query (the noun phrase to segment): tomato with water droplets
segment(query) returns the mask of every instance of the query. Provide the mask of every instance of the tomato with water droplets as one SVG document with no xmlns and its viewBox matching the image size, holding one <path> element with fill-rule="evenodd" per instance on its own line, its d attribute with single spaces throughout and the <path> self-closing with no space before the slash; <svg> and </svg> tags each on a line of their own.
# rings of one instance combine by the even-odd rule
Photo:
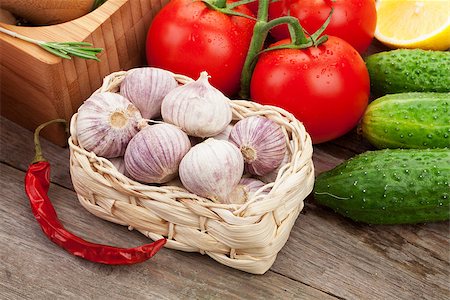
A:
<svg viewBox="0 0 450 300">
<path fill-rule="evenodd" d="M 279 106 L 294 114 L 304 125 L 314 144 L 329 141 L 343 135 L 355 127 L 362 116 L 368 104 L 370 86 L 368 73 L 363 60 L 357 51 L 345 41 L 339 38 L 331 36 L 326 42 L 317 47 L 312 47 L 305 49 L 288 49 L 272 50 L 262 54 L 257 63 L 251 80 L 250 89 L 251 98 L 258 103 Z M 291 41 L 287 38 L 270 46 L 287 44 Z"/>
<path fill-rule="evenodd" d="M 161 68 L 196 79 L 202 71 L 207 71 L 211 78 L 210 83 L 230 97 L 238 93 L 240 82 L 240 77 L 252 36 L 255 21 L 244 17 L 227 15 L 209 8 L 202 1 L 182 0 L 172 0 L 165 6 L 161 10 L 155 17 L 148 32 L 146 50 L 148 65 Z M 254 16 L 245 6 L 238 6 L 235 11 L 248 15 Z"/>
<path fill-rule="evenodd" d="M 364 52 L 369 46 L 374 36 L 376 24 L 376 11 L 375 0 L 282 0 L 270 4 L 269 11 L 269 18 L 274 19 L 282 16 L 289 15 L 297 18 L 304 29 L 311 34 L 318 30 L 326 20 L 333 7 L 333 12 L 330 22 L 324 33 L 342 38 L 353 46 L 360 53 Z M 278 40 L 290 37 L 289 36 L 287 25 L 282 25 L 276 27 L 271 30 L 271 34 Z"/>
</svg>

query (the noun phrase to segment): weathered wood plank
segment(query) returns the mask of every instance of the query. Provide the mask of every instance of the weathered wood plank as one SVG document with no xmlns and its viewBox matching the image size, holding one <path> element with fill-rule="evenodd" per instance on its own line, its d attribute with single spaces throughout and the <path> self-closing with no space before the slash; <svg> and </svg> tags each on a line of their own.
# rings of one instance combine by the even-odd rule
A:
<svg viewBox="0 0 450 300">
<path fill-rule="evenodd" d="M 69 298 L 94 299 L 112 298 L 117 299 L 174 299 L 178 298 L 195 299 L 240 299 L 288 299 L 292 298 L 313 299 L 333 299 L 333 297 L 292 279 L 270 271 L 262 276 L 249 274 L 223 266 L 204 256 L 167 249 L 163 249 L 154 257 L 145 263 L 129 266 L 111 266 L 96 264 L 71 256 L 48 240 L 41 231 L 31 212 L 23 187 L 24 173 L 4 164 L 0 164 L 0 188 L 2 192 L 2 204 L 0 208 L 0 216 L 2 223 L 0 230 L 0 260 L 0 299 L 16 299 L 20 298 L 37 299 Z M 101 220 L 85 211 L 79 204 L 74 192 L 52 184 L 49 195 L 62 221 L 68 229 L 89 240 L 125 247 L 131 247 L 150 241 L 138 233 L 129 231 L 124 227 Z"/>
<path fill-rule="evenodd" d="M 27 169 L 34 156 L 34 151 L 33 134 L 30 130 L 26 129 L 3 117 L 0 117 L 0 161 L 23 171 Z M 52 180 L 67 188 L 72 189 L 69 166 L 69 151 L 68 147 L 64 148 L 56 145 L 48 141 L 44 138 L 40 138 L 41 142 L 44 154 L 44 155 L 52 165 Z"/>
<path fill-rule="evenodd" d="M 335 140 L 329 142 L 329 143 L 338 147 L 352 151 L 356 154 L 371 150 L 376 150 L 376 148 L 369 143 L 368 140 L 363 137 L 360 129 L 356 128 L 344 136 L 343 136 Z"/>
<path fill-rule="evenodd" d="M 347 299 L 445 299 L 450 297 L 450 249 L 449 222 L 444 222 L 429 224 L 394 226 L 371 226 L 353 222 L 335 214 L 326 208 L 318 207 L 308 198 L 309 203 L 298 220 L 285 247 L 281 251 L 271 270 L 308 284 Z"/>
<path fill-rule="evenodd" d="M 290 238 L 278 257 L 271 270 L 277 273 L 340 297 L 352 299 L 381 299 L 386 298 L 399 299 L 414 298 L 441 299 L 450 296 L 449 275 L 450 253 L 449 222 L 410 226 L 369 226 L 355 223 L 336 215 L 329 210 L 315 205 L 311 196 L 306 207 L 293 229 Z M 1 138 L 0 160 L 18 168 L 25 170 L 33 154 L 31 133 L 8 121 L 1 120 L 2 131 Z M 332 168 L 344 160 L 368 149 L 369 145 L 358 147 L 357 142 L 344 148 L 340 145 L 347 139 L 352 140 L 351 133 L 337 141 L 314 146 L 314 161 L 317 174 Z M 53 165 L 53 181 L 63 186 L 72 188 L 68 168 L 68 149 L 64 149 L 44 141 L 44 150 Z M 137 239 L 141 242 L 145 242 L 145 238 L 136 233 L 129 233 L 121 227 L 98 220 L 92 216 L 94 222 L 100 222 L 101 226 L 112 226 L 110 231 L 100 230 L 89 235 L 92 239 L 101 239 L 106 233 L 123 234 L 124 239 Z M 211 268 L 223 270 L 223 266 L 198 255 L 172 251 L 170 255 L 175 255 L 180 261 L 189 260 L 210 264 Z M 76 202 L 72 209 L 78 215 L 86 214 Z M 273 273 L 269 271 L 264 277 L 273 277 Z M 228 274 L 241 274 L 232 269 Z M 221 278 L 222 271 L 217 271 L 216 275 Z M 74 217 L 65 219 L 70 224 Z M 169 266 L 175 264 L 168 261 Z M 88 229 L 80 232 L 90 232 Z"/>
</svg>

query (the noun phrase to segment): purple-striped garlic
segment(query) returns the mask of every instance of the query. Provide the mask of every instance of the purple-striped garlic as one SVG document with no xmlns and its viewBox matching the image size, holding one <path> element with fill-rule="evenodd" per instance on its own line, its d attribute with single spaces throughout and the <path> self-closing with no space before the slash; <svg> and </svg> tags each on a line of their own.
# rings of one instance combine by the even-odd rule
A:
<svg viewBox="0 0 450 300">
<path fill-rule="evenodd" d="M 229 196 L 227 199 L 227 203 L 240 204 L 247 202 L 252 195 L 266 184 L 259 180 L 252 178 L 242 178 L 239 183 Z M 267 188 L 262 191 L 264 195 L 269 193 L 270 189 L 271 188 Z"/>
<path fill-rule="evenodd" d="M 126 150 L 124 158 L 126 169 L 132 178 L 141 182 L 148 183 L 164 183 L 169 181 L 177 176 L 179 164 L 182 159 L 189 150 L 191 146 L 188 136 L 180 129 L 170 124 L 156 124 L 144 128 L 131 140 Z"/>
<path fill-rule="evenodd" d="M 177 87 L 178 83 L 170 72 L 162 69 L 151 67 L 143 67 L 141 68 L 136 68 L 129 71 L 120 85 L 120 94 L 121 94 L 132 102 L 139 110 L 143 118 L 152 119 L 161 115 L 161 105 L 164 98 L 169 92 Z"/>
<path fill-rule="evenodd" d="M 186 189 L 193 193 L 203 197 L 209 198 L 215 202 L 221 202 L 225 203 L 229 195 L 237 185 L 242 177 L 244 166 L 243 158 L 238 148 L 228 141 L 218 140 L 210 138 L 205 141 L 193 147 L 185 156 L 180 163 L 179 174 L 181 181 Z"/>
<path fill-rule="evenodd" d="M 261 176 L 266 174 L 277 168 L 281 163 L 285 155 L 286 149 L 286 143 L 284 134 L 280 126 L 273 121 L 267 118 L 258 116 L 252 116 L 238 121 L 234 126 L 230 134 L 230 142 L 234 143 L 241 151 L 245 161 L 245 169 L 248 173 Z"/>
<path fill-rule="evenodd" d="M 175 125 L 183 129 L 188 135 L 200 137 L 211 137 L 218 134 L 224 130 L 231 121 L 232 117 L 232 113 L 228 98 L 222 94 L 219 90 L 210 85 L 207 72 L 202 72 L 198 80 L 186 84 L 178 87 L 168 93 L 164 99 L 161 107 L 161 111 L 164 121 Z"/>
<path fill-rule="evenodd" d="M 95 153 L 96 155 L 108 158 L 118 157 L 123 155 L 128 144 L 131 139 L 139 130 L 139 123 L 142 119 L 140 112 L 129 100 L 118 94 L 107 92 L 94 94 L 79 107 L 76 125 L 77 127 L 77 138 L 80 146 L 87 150 Z"/>
<path fill-rule="evenodd" d="M 108 159 L 117 170 L 120 173 L 126 176 L 127 177 L 129 177 L 129 175 L 127 171 L 126 170 L 125 166 L 124 157 L 117 157 L 113 158 Z"/>
<path fill-rule="evenodd" d="M 289 152 L 287 151 L 286 151 L 283 159 L 279 166 L 275 169 L 266 174 L 259 177 L 260 180 L 267 183 L 270 183 L 275 181 L 278 175 L 279 170 L 286 164 L 289 162 L 290 156 Z"/>
</svg>

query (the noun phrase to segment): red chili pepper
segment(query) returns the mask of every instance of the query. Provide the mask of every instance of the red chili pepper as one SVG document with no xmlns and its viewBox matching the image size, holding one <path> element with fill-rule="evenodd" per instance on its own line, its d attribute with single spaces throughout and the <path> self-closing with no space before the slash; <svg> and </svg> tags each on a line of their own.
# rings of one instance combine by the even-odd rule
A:
<svg viewBox="0 0 450 300">
<path fill-rule="evenodd" d="M 43 231 L 49 239 L 70 253 L 74 255 L 94 262 L 113 265 L 132 264 L 142 262 L 150 258 L 160 250 L 166 242 L 166 239 L 161 239 L 152 243 L 133 248 L 120 248 L 106 245 L 91 243 L 81 238 L 66 230 L 59 220 L 52 204 L 47 194 L 50 186 L 50 165 L 43 156 L 39 140 L 39 131 L 50 123 L 59 122 L 65 122 L 65 120 L 58 119 L 43 124 L 36 129 L 34 138 L 36 154 L 34 159 L 27 171 L 25 179 L 25 189 L 30 201 L 32 211 L 36 219 L 39 223 Z"/>
</svg>

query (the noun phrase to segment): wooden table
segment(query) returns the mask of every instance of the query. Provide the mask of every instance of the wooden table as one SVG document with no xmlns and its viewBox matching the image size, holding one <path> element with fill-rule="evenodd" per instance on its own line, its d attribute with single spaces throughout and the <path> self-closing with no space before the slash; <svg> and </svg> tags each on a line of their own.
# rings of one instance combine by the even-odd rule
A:
<svg viewBox="0 0 450 300">
<path fill-rule="evenodd" d="M 23 181 L 26 169 L 34 154 L 32 133 L 4 118 L 0 118 L 0 184 L 1 190 L 0 225 L 0 299 L 44 299 L 65 298 L 90 299 L 337 299 L 450 299 L 450 241 L 449 222 L 402 226 L 372 226 L 356 223 L 335 214 L 331 210 L 317 206 L 310 195 L 306 200 L 306 205 L 293 228 L 289 239 L 269 271 L 262 275 L 252 275 L 222 265 L 206 256 L 163 248 L 155 257 L 145 263 L 129 266 L 109 266 L 91 263 L 68 254 L 45 237 L 32 214 L 25 194 Z M 104 221 L 90 214 L 79 203 L 72 186 L 69 171 L 69 150 L 44 141 L 43 149 L 52 166 L 52 183 L 49 194 L 62 221 L 68 229 L 89 240 L 124 247 L 133 247 L 150 241 L 138 232 L 129 232 L 127 228 Z M 316 174 L 326 171 L 358 153 L 374 149 L 354 131 L 339 139 L 314 147 L 314 161 Z"/>
<path fill-rule="evenodd" d="M 146 298 L 159 299 L 334 299 L 445 299 L 450 297 L 450 253 L 449 222 L 404 226 L 371 226 L 355 223 L 314 204 L 311 196 L 306 201 L 306 206 L 295 225 L 288 241 L 270 270 L 263 275 L 252 275 L 223 266 L 206 256 L 167 249 L 163 249 L 149 261 L 138 265 L 113 267 L 91 263 L 70 255 L 48 240 L 41 231 L 31 212 L 23 186 L 24 173 L 34 154 L 31 132 L 1 117 L 0 185 L 1 189 L 0 228 L 0 299 L 51 299 L 55 298 L 100 299 L 142 299 Z M 72 187 L 68 166 L 69 151 L 44 140 L 43 148 L 52 165 L 52 183 L 49 194 L 61 219 L 67 228 L 89 240 L 127 247 L 136 246 L 149 241 L 138 232 L 130 232 L 124 227 L 104 221 L 92 215 L 80 206 Z M 371 148 L 368 144 L 353 132 L 333 142 L 315 146 L 314 161 L 317 173 L 323 172 L 355 154 Z"/>
</svg>

